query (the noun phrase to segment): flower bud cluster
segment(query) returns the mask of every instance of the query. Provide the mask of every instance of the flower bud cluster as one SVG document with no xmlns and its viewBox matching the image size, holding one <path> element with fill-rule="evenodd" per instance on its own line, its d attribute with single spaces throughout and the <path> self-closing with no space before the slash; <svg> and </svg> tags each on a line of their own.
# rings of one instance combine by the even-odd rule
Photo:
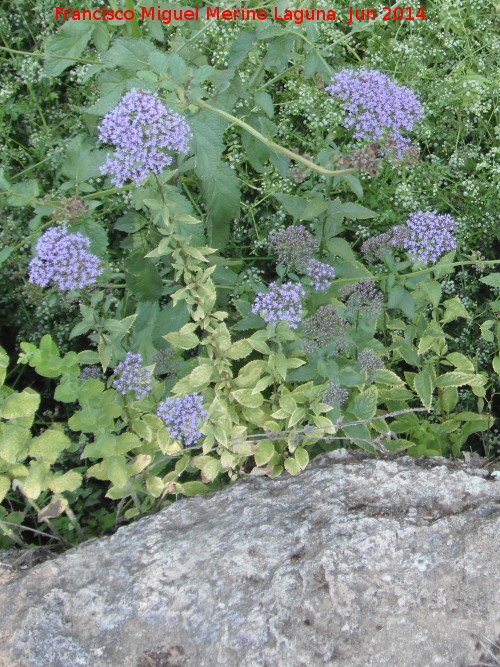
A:
<svg viewBox="0 0 500 667">
<path fill-rule="evenodd" d="M 314 315 L 304 319 L 302 330 L 305 336 L 313 340 L 316 345 L 315 348 L 309 345 L 306 349 L 313 351 L 326 345 L 333 345 L 335 354 L 341 353 L 347 350 L 349 344 L 347 340 L 347 336 L 350 326 L 346 319 L 336 313 L 335 308 L 331 305 L 325 305 L 319 307 Z"/>
<path fill-rule="evenodd" d="M 377 370 L 384 368 L 384 364 L 381 358 L 376 355 L 372 349 L 368 349 L 361 351 L 358 355 L 358 359 L 362 371 L 367 374 L 368 379 L 373 382 L 376 378 L 376 374 Z"/>
<path fill-rule="evenodd" d="M 318 291 L 327 289 L 331 285 L 332 281 L 335 277 L 335 270 L 328 264 L 319 261 L 315 259 L 310 259 L 306 268 L 306 272 L 309 277 L 314 288 Z"/>
<path fill-rule="evenodd" d="M 349 314 L 354 315 L 359 313 L 367 316 L 375 320 L 382 311 L 384 297 L 382 292 L 376 288 L 375 282 L 366 278 L 358 283 L 346 285 L 339 290 L 339 295 L 347 300 L 346 306 Z"/>
<path fill-rule="evenodd" d="M 323 395 L 323 402 L 329 405 L 333 406 L 337 405 L 341 406 L 346 403 L 349 398 L 349 394 L 347 390 L 341 387 L 336 383 L 330 383 L 325 391 Z"/>
</svg>

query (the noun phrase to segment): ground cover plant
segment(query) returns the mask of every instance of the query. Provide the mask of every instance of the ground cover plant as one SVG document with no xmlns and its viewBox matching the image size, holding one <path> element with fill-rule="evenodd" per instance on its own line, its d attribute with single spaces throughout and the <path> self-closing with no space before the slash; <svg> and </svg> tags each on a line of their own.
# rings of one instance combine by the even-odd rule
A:
<svg viewBox="0 0 500 667">
<path fill-rule="evenodd" d="M 493 2 L 438 1 L 413 7 L 413 20 L 387 19 L 381 5 L 376 20 L 352 22 L 300 21 L 301 5 L 278 5 L 295 11 L 294 20 L 140 20 L 139 4 L 111 2 L 110 8 L 136 10 L 139 20 L 56 20 L 50 2 L 20 0 L 15 10 L 0 8 L 0 55 L 6 73 L 0 90 L 4 148 L 0 176 L 2 231 L 0 446 L 0 547 L 58 543 L 65 546 L 114 530 L 120 523 L 157 510 L 181 497 L 216 490 L 244 475 L 299 474 L 316 454 L 342 446 L 361 447 L 373 453 L 405 451 L 412 455 L 459 457 L 470 450 L 493 459 L 498 456 L 498 375 L 500 371 L 498 165 L 500 127 L 497 91 L 500 11 Z M 159 5 L 165 12 L 190 5 Z"/>
</svg>

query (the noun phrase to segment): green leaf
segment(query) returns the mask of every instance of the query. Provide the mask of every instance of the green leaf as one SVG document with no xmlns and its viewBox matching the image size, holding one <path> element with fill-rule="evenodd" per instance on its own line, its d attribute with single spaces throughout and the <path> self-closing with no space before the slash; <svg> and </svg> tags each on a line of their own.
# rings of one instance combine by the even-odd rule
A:
<svg viewBox="0 0 500 667">
<path fill-rule="evenodd" d="M 366 219 L 376 217 L 377 213 L 357 203 L 348 202 L 341 205 L 341 209 L 344 216 L 349 219 Z"/>
<path fill-rule="evenodd" d="M 447 323 L 455 320 L 459 317 L 470 319 L 470 315 L 458 297 L 454 297 L 454 298 L 446 300 L 443 304 L 446 309 L 444 315 L 440 320 L 443 325 Z"/>
<path fill-rule="evenodd" d="M 39 461 L 51 464 L 55 463 L 60 454 L 71 445 L 70 439 L 61 431 L 54 429 L 47 429 L 43 434 L 32 439 L 29 448 L 29 455 Z"/>
<path fill-rule="evenodd" d="M 34 204 L 33 200 L 38 196 L 39 192 L 38 184 L 36 180 L 27 180 L 9 187 L 9 196 L 7 199 L 7 205 L 15 207 L 20 207 Z"/>
<path fill-rule="evenodd" d="M 82 483 L 82 474 L 74 470 L 71 470 L 63 474 L 55 476 L 49 483 L 49 488 L 55 493 L 61 493 L 65 491 L 75 491 Z"/>
<path fill-rule="evenodd" d="M 56 34 L 50 36 L 47 40 L 45 46 L 45 73 L 51 77 L 58 77 L 80 57 L 88 43 L 92 35 L 95 25 L 93 21 L 67 21 Z"/>
<path fill-rule="evenodd" d="M 378 369 L 376 372 L 376 381 L 382 384 L 391 385 L 404 385 L 404 381 L 395 373 L 387 369 Z"/>
<path fill-rule="evenodd" d="M 446 358 L 449 361 L 460 371 L 469 372 L 474 372 L 474 366 L 471 360 L 463 354 L 458 352 L 454 352 L 447 355 Z"/>
<path fill-rule="evenodd" d="M 452 386 L 443 389 L 441 395 L 440 402 L 444 411 L 449 414 L 453 411 L 456 406 L 458 402 L 458 391 L 456 387 Z"/>
<path fill-rule="evenodd" d="M 262 440 L 257 443 L 257 450 L 254 454 L 254 458 L 257 465 L 260 466 L 264 465 L 274 456 L 275 452 L 275 448 L 273 442 L 270 440 Z"/>
<path fill-rule="evenodd" d="M 182 349 L 191 349 L 197 346 L 200 342 L 197 336 L 193 332 L 193 324 L 187 324 L 181 328 L 179 332 L 174 332 L 163 336 L 169 343 L 175 347 Z"/>
<path fill-rule="evenodd" d="M 235 360 L 241 359 L 245 358 L 250 355 L 253 350 L 253 347 L 251 343 L 248 339 L 243 339 L 234 343 L 231 347 L 226 353 L 229 358 Z"/>
<path fill-rule="evenodd" d="M 186 378 L 189 382 L 191 386 L 195 389 L 206 386 L 210 381 L 214 369 L 211 363 L 203 363 L 194 369 Z"/>
<path fill-rule="evenodd" d="M 295 459 L 296 458 L 286 458 L 284 461 L 284 466 L 287 472 L 288 472 L 292 475 L 299 475 L 302 470 L 299 464 Z"/>
<path fill-rule="evenodd" d="M 260 393 L 252 394 L 252 388 L 246 388 L 245 389 L 241 389 L 231 392 L 231 396 L 239 403 L 244 406 L 250 408 L 258 408 L 263 402 L 263 398 Z"/>
<path fill-rule="evenodd" d="M 352 403 L 350 409 L 356 417 L 363 420 L 365 419 L 369 419 L 375 415 L 377 406 L 378 392 L 376 386 L 372 386 L 357 396 Z"/>
<path fill-rule="evenodd" d="M 298 447 L 294 453 L 295 459 L 302 471 L 306 468 L 309 462 L 309 455 L 306 449 L 302 448 L 303 447 Z"/>
<path fill-rule="evenodd" d="M 432 404 L 433 385 L 431 376 L 428 370 L 424 370 L 416 374 L 414 380 L 414 384 L 415 390 L 419 396 L 421 400 L 424 407 L 430 408 Z"/>
<path fill-rule="evenodd" d="M 212 489 L 208 485 L 198 481 L 191 481 L 189 482 L 185 482 L 181 484 L 177 482 L 176 485 L 176 493 L 180 493 L 187 496 L 193 496 L 210 492 Z"/>
<path fill-rule="evenodd" d="M 196 161 L 195 170 L 200 182 L 200 187 L 208 214 L 207 223 L 209 244 L 213 247 L 220 249 L 226 245 L 230 236 L 230 227 L 232 220 L 239 215 L 241 197 L 238 180 L 234 171 L 227 164 L 222 162 L 221 158 L 224 148 L 222 137 L 228 122 L 213 113 L 201 112 L 189 122 L 194 135 Z"/>
<path fill-rule="evenodd" d="M 493 360 L 492 364 L 495 372 L 500 375 L 500 356 L 496 356 Z"/>
<path fill-rule="evenodd" d="M 14 393 L 7 397 L 0 406 L 0 417 L 7 419 L 16 419 L 22 417 L 26 417 L 34 414 L 38 408 L 40 401 L 40 397 L 38 393 L 29 388 L 28 388 L 19 393 Z"/>
<path fill-rule="evenodd" d="M 0 475 L 0 503 L 3 501 L 6 495 L 10 488 L 11 482 L 10 478 L 4 475 Z"/>
<path fill-rule="evenodd" d="M 239 33 L 229 48 L 229 52 L 227 58 L 229 67 L 233 68 L 242 63 L 245 59 L 257 40 L 256 32 L 252 30 L 247 30 Z"/>
<path fill-rule="evenodd" d="M 500 273 L 496 272 L 498 273 L 492 273 L 487 276 L 480 278 L 480 282 L 492 287 L 500 287 Z"/>
<path fill-rule="evenodd" d="M 23 479 L 21 484 L 23 492 L 29 499 L 36 500 L 42 491 L 46 489 L 53 475 L 50 471 L 50 464 L 33 461 L 30 464 L 28 475 Z"/>
<path fill-rule="evenodd" d="M 471 374 L 457 371 L 453 371 L 438 377 L 435 383 L 437 387 L 457 387 L 465 385 L 468 385 L 472 387 L 483 387 L 486 381 L 485 375 L 477 374 Z"/>
<path fill-rule="evenodd" d="M 0 387 L 4 383 L 6 375 L 6 371 L 8 367 L 9 363 L 9 358 L 4 349 L 0 346 Z"/>
<path fill-rule="evenodd" d="M 255 101 L 266 114 L 270 118 L 272 118 L 274 114 L 274 107 L 272 98 L 270 94 L 263 91 L 261 91 L 256 93 L 254 97 Z"/>
</svg>

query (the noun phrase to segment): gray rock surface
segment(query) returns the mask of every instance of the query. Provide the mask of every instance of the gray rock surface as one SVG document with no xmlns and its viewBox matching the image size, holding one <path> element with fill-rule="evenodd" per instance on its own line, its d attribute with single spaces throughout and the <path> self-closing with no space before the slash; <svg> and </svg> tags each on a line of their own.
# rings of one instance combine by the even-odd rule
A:
<svg viewBox="0 0 500 667">
<path fill-rule="evenodd" d="M 174 667 L 281 667 L 339 665 L 394 667 L 440 665 L 478 665 L 482 648 L 500 638 L 500 482 L 488 478 L 488 472 L 448 464 L 442 459 L 417 461 L 409 457 L 385 460 L 339 451 L 316 458 L 301 476 L 271 479 L 249 477 L 218 493 L 182 500 L 156 515 L 119 529 L 115 535 L 83 544 L 4 583 L 0 588 L 0 666 Z"/>
</svg>

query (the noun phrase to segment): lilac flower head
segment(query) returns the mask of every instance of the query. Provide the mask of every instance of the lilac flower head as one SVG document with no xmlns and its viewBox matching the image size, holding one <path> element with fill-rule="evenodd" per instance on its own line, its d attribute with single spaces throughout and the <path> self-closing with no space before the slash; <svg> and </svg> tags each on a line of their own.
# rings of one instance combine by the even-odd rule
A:
<svg viewBox="0 0 500 667">
<path fill-rule="evenodd" d="M 267 294 L 259 293 L 256 298 L 252 308 L 253 314 L 259 314 L 267 322 L 277 325 L 282 321 L 286 321 L 292 329 L 297 329 L 301 319 L 303 307 L 302 306 L 302 300 L 305 296 L 305 291 L 299 283 L 288 282 L 281 285 L 274 282 L 269 285 L 269 291 Z"/>
<path fill-rule="evenodd" d="M 323 398 L 323 402 L 330 405 L 337 405 L 341 406 L 347 401 L 349 397 L 349 393 L 346 389 L 341 387 L 335 383 L 330 383 L 324 393 Z"/>
<path fill-rule="evenodd" d="M 95 282 L 97 278 L 104 270 L 98 257 L 87 251 L 90 246 L 90 240 L 80 233 L 68 234 L 67 227 L 51 227 L 40 238 L 36 246 L 37 257 L 33 258 L 29 265 L 29 281 L 44 287 L 51 281 L 55 283 L 59 290 L 65 290 L 80 289 Z"/>
<path fill-rule="evenodd" d="M 376 355 L 372 349 L 366 349 L 358 354 L 358 359 L 362 371 L 367 374 L 369 380 L 373 382 L 376 378 L 376 370 L 384 368 L 384 363 L 381 358 Z"/>
<path fill-rule="evenodd" d="M 399 158 L 409 149 L 409 140 L 402 135 L 402 131 L 412 131 L 414 123 L 423 117 L 422 107 L 415 95 L 408 87 L 395 84 L 387 75 L 377 70 L 359 71 L 344 69 L 335 75 L 326 89 L 332 96 L 342 101 L 344 110 L 348 114 L 344 124 L 347 129 L 354 128 L 354 137 L 373 140 L 382 138 L 389 133 L 392 146 L 397 148 Z"/>
<path fill-rule="evenodd" d="M 375 319 L 382 312 L 383 293 L 377 289 L 374 281 L 366 279 L 357 283 L 346 285 L 339 290 L 340 297 L 347 297 L 346 307 L 349 314 L 354 315 L 357 313 L 364 314 L 370 318 Z"/>
<path fill-rule="evenodd" d="M 203 434 L 200 432 L 200 424 L 208 419 L 208 413 L 203 407 L 203 398 L 199 393 L 195 392 L 180 398 L 167 398 L 159 405 L 157 414 L 165 423 L 172 437 L 183 442 L 185 446 L 196 445 Z"/>
<path fill-rule="evenodd" d="M 306 345 L 305 350 L 313 352 L 326 345 L 334 345 L 335 354 L 345 351 L 348 348 L 349 344 L 346 338 L 350 326 L 346 319 L 336 313 L 335 308 L 331 305 L 319 306 L 315 314 L 305 319 L 302 328 L 304 335 L 312 339 L 316 345 Z"/>
<path fill-rule="evenodd" d="M 298 269 L 306 265 L 316 251 L 320 250 L 318 243 L 312 234 L 302 225 L 289 226 L 286 230 L 271 232 L 268 238 L 268 242 L 273 251 L 278 255 L 278 263 Z"/>
<path fill-rule="evenodd" d="M 427 264 L 436 262 L 443 254 L 457 247 L 456 239 L 453 234 L 456 228 L 456 223 L 449 214 L 428 213 L 420 211 L 411 214 L 406 223 L 409 233 L 408 239 L 405 241 L 404 246 L 413 260 L 419 260 Z"/>
<path fill-rule="evenodd" d="M 165 107 L 156 94 L 134 89 L 124 95 L 117 107 L 103 118 L 98 128 L 100 141 L 112 144 L 116 150 L 113 156 L 109 156 L 106 162 L 101 168 L 101 173 L 112 175 L 111 182 L 118 187 L 122 187 L 129 178 L 138 186 L 151 172 L 157 174 L 162 172 L 174 159 L 167 151 L 187 152 L 191 131 L 184 117 Z"/>
<path fill-rule="evenodd" d="M 381 260 L 390 249 L 403 246 L 408 239 L 409 235 L 409 231 L 407 227 L 403 225 L 397 225 L 386 232 L 368 239 L 364 241 L 361 247 L 361 251 L 370 264 L 377 260 Z"/>
<path fill-rule="evenodd" d="M 118 392 L 125 396 L 129 392 L 134 392 L 137 400 L 147 396 L 151 391 L 152 372 L 150 368 L 142 367 L 143 363 L 142 356 L 137 353 L 128 352 L 124 361 L 120 362 L 116 367 L 114 372 L 115 376 L 113 383 Z"/>
<path fill-rule="evenodd" d="M 321 262 L 315 259 L 310 259 L 306 268 L 306 272 L 310 279 L 315 290 L 320 291 L 328 288 L 332 283 L 332 281 L 335 277 L 335 270 L 330 265 Z"/>
</svg>

